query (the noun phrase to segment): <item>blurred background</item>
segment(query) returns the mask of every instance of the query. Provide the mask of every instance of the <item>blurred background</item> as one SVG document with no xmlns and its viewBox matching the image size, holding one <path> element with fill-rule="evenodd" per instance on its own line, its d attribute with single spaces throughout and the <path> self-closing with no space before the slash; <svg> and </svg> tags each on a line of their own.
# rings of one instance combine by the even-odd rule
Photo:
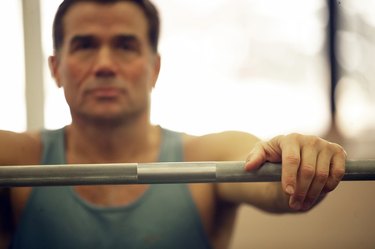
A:
<svg viewBox="0 0 375 249">
<path fill-rule="evenodd" d="M 161 14 L 162 28 L 160 47 L 162 66 L 160 77 L 153 93 L 152 122 L 168 128 L 197 135 L 225 130 L 239 130 L 252 133 L 264 139 L 280 134 L 295 132 L 318 135 L 343 145 L 347 150 L 349 159 L 375 158 L 375 68 L 373 62 L 375 55 L 375 0 L 217 0 L 213 1 L 185 0 L 154 0 Z M 54 129 L 70 123 L 69 111 L 65 103 L 62 90 L 57 88 L 49 73 L 47 58 L 52 52 L 52 41 L 51 34 L 52 20 L 60 0 L 16 0 L 0 2 L 0 27 L 3 33 L 0 44 L 2 79 L 0 83 L 0 129 L 18 131 L 43 128 Z M 329 198 L 308 214 L 275 216 L 263 213 L 250 207 L 240 208 L 231 248 L 375 248 L 375 182 L 343 182 Z"/>
</svg>

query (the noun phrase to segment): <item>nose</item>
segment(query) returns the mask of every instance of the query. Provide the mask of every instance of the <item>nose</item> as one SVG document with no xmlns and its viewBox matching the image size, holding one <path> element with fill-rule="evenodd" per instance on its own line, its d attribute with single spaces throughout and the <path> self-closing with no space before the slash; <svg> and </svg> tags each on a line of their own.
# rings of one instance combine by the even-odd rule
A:
<svg viewBox="0 0 375 249">
<path fill-rule="evenodd" d="M 95 75 L 97 77 L 111 77 L 115 76 L 117 68 L 116 64 L 112 55 L 110 49 L 103 47 L 98 52 L 94 69 Z"/>
</svg>

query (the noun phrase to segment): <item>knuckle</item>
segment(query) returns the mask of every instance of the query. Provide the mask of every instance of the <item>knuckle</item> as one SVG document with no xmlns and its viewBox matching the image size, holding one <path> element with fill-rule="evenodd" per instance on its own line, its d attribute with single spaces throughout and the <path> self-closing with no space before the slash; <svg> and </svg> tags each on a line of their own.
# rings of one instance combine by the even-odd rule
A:
<svg viewBox="0 0 375 249">
<path fill-rule="evenodd" d="M 329 172 L 327 171 L 319 170 L 321 171 L 317 171 L 315 176 L 315 180 L 319 183 L 326 183 L 329 176 Z"/>
<path fill-rule="evenodd" d="M 291 155 L 287 155 L 285 159 L 285 162 L 288 164 L 296 166 L 299 166 L 300 162 L 300 157 L 298 155 L 290 154 Z"/>
<path fill-rule="evenodd" d="M 347 154 L 344 148 L 338 144 L 334 143 L 328 143 L 329 148 L 333 154 L 339 156 L 343 158 L 346 158 L 347 156 Z"/>
<path fill-rule="evenodd" d="M 307 136 L 308 140 L 308 144 L 313 147 L 316 147 L 321 145 L 322 143 L 322 139 L 316 136 Z"/>
<path fill-rule="evenodd" d="M 293 197 L 294 199 L 299 201 L 303 201 L 306 197 L 307 192 L 303 191 L 299 190 L 301 191 L 296 192 Z"/>
<path fill-rule="evenodd" d="M 342 147 L 338 145 L 335 146 L 337 146 L 336 153 L 337 155 L 345 159 L 346 159 L 347 155 L 347 154 L 343 147 Z"/>
<path fill-rule="evenodd" d="M 315 167 L 313 165 L 309 164 L 304 164 L 301 168 L 301 175 L 307 178 L 310 178 L 314 176 L 315 172 Z"/>
<path fill-rule="evenodd" d="M 288 140 L 295 141 L 299 141 L 301 136 L 301 134 L 297 133 L 291 133 L 287 135 L 284 137 Z"/>
<path fill-rule="evenodd" d="M 295 139 L 301 143 L 302 144 L 306 146 L 308 146 L 312 148 L 319 148 L 324 146 L 325 144 L 323 139 L 317 136 L 311 135 L 303 135 L 295 133 L 293 135 Z"/>
<path fill-rule="evenodd" d="M 294 186 L 295 184 L 295 177 L 293 175 L 289 174 L 285 176 L 284 177 L 284 181 L 286 185 L 290 185 Z"/>
<path fill-rule="evenodd" d="M 291 133 L 286 136 L 292 138 L 296 138 L 301 135 L 297 133 Z"/>
<path fill-rule="evenodd" d="M 345 169 L 340 167 L 335 167 L 337 168 L 332 169 L 332 174 L 334 177 L 335 178 L 339 180 L 341 180 L 345 173 Z"/>
</svg>

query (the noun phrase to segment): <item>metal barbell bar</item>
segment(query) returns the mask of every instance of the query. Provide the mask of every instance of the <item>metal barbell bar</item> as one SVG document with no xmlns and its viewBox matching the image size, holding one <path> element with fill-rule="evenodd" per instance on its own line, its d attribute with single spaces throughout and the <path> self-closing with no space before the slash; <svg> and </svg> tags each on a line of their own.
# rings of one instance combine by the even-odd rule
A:
<svg viewBox="0 0 375 249">
<path fill-rule="evenodd" d="M 246 182 L 269 182 L 281 180 L 281 164 L 266 163 L 257 170 L 246 172 L 244 168 L 245 161 L 213 161 L 211 162 L 171 162 L 149 163 L 126 163 L 104 164 L 72 164 L 48 165 L 0 166 L 0 187 L 41 186 L 87 185 L 116 184 L 150 184 L 173 183 Z M 347 160 L 345 174 L 343 178 L 344 181 L 362 181 L 375 180 L 375 160 Z"/>
</svg>

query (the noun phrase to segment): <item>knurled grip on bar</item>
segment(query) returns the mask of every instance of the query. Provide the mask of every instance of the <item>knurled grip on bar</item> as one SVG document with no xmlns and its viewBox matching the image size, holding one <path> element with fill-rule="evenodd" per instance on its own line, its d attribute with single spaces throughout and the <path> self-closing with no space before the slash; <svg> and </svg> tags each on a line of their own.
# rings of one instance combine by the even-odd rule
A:
<svg viewBox="0 0 375 249">
<path fill-rule="evenodd" d="M 89 185 L 116 184 L 151 184 L 174 183 L 247 182 L 269 182 L 281 180 L 281 164 L 266 163 L 257 170 L 246 172 L 244 168 L 245 161 L 221 161 L 219 162 L 172 162 L 150 163 L 127 163 L 105 164 L 72 164 L 48 165 L 0 166 L 0 187 L 37 186 Z M 346 169 L 343 181 L 362 181 L 375 180 L 375 160 L 353 160 L 346 162 Z"/>
</svg>

